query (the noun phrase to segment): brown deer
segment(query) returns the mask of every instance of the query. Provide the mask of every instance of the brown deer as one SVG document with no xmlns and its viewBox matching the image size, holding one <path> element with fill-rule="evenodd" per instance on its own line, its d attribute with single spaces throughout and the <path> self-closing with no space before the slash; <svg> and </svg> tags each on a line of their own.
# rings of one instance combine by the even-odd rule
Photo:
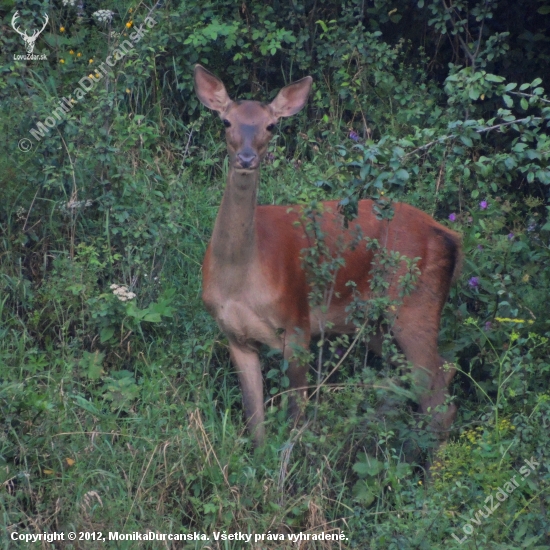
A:
<svg viewBox="0 0 550 550">
<path fill-rule="evenodd" d="M 357 327 L 348 319 L 346 308 L 352 300 L 352 288 L 345 283 L 353 280 L 362 299 L 369 299 L 373 251 L 364 246 L 349 247 L 342 253 L 345 264 L 336 274 L 333 297 L 327 309 L 311 308 L 308 302 L 309 285 L 300 252 L 309 244 L 299 206 L 257 206 L 257 195 L 260 176 L 260 165 L 279 119 L 297 114 L 305 105 L 312 85 L 312 77 L 308 76 L 283 88 L 270 104 L 247 100 L 231 101 L 221 80 L 197 64 L 194 73 L 195 91 L 202 104 L 218 113 L 225 127 L 229 164 L 226 187 L 203 264 L 203 301 L 228 339 L 231 358 L 238 373 L 248 425 L 256 445 L 261 445 L 265 437 L 263 383 L 258 348 L 261 343 L 282 351 L 289 364 L 291 415 L 297 420 L 307 396 L 307 367 L 298 362 L 293 351 L 297 347 L 308 348 L 311 338 L 320 335 L 320 326 L 329 322 L 333 333 L 354 333 Z M 431 426 L 443 441 L 456 413 L 455 404 L 446 402 L 448 396 L 447 387 L 455 372 L 455 368 L 442 369 L 444 362 L 438 353 L 437 342 L 441 313 L 453 281 L 460 269 L 461 237 L 418 209 L 402 203 L 395 203 L 392 221 L 376 219 L 371 199 L 359 202 L 358 216 L 352 223 L 358 225 L 363 235 L 378 240 L 386 247 L 410 258 L 419 258 L 420 275 L 412 293 L 404 298 L 396 314 L 393 330 L 394 339 L 417 373 L 425 372 L 419 410 L 432 414 Z M 352 238 L 345 229 L 343 216 L 339 213 L 337 200 L 323 203 L 321 224 L 328 246 L 334 249 L 342 239 L 349 244 Z M 394 284 L 389 290 L 391 296 L 397 292 Z"/>
</svg>

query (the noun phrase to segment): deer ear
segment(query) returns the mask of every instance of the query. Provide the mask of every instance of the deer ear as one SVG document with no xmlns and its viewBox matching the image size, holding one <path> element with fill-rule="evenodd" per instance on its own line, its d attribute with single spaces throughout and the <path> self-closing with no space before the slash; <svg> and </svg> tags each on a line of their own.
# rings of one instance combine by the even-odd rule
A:
<svg viewBox="0 0 550 550">
<path fill-rule="evenodd" d="M 282 88 L 270 106 L 274 114 L 277 118 L 282 117 L 289 117 L 299 112 L 306 104 L 313 80 L 310 75 L 300 80 Z"/>
<path fill-rule="evenodd" d="M 223 113 L 227 108 L 231 101 L 221 80 L 197 63 L 194 70 L 194 86 L 196 94 L 203 105 L 219 113 Z"/>
</svg>

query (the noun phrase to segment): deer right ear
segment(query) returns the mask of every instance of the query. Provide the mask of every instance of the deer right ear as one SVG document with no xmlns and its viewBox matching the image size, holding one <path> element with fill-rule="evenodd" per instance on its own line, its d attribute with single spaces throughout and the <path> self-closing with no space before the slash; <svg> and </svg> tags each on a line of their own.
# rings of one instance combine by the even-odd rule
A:
<svg viewBox="0 0 550 550">
<path fill-rule="evenodd" d="M 284 117 L 288 117 L 293 115 L 300 111 L 306 104 L 311 88 L 313 80 L 311 76 L 307 76 L 298 81 L 288 85 L 281 89 L 276 97 L 270 105 L 273 112 L 277 118 Z"/>
<path fill-rule="evenodd" d="M 231 101 L 221 80 L 219 79 L 199 64 L 196 64 L 194 71 L 194 86 L 196 94 L 203 105 L 221 114 L 226 110 Z"/>
</svg>

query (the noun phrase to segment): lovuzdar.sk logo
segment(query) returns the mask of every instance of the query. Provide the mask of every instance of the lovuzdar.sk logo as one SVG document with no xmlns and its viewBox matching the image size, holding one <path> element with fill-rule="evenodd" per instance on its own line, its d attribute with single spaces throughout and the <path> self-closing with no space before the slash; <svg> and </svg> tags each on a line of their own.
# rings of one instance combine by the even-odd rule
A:
<svg viewBox="0 0 550 550">
<path fill-rule="evenodd" d="M 19 18 L 19 12 L 16 11 L 12 19 L 11 24 L 13 28 L 23 39 L 27 53 L 26 55 L 20 55 L 14 54 L 14 60 L 46 60 L 46 54 L 34 55 L 33 52 L 36 41 L 46 26 L 49 19 L 47 14 L 44 14 L 44 19 L 42 29 L 36 30 L 29 36 L 26 31 L 22 31 L 19 27 L 17 21 Z"/>
</svg>

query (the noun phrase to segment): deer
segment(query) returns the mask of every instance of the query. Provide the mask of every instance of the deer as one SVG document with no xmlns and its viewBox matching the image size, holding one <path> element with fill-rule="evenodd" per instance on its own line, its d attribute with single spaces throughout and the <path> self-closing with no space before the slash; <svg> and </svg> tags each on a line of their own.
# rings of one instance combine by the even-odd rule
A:
<svg viewBox="0 0 550 550">
<path fill-rule="evenodd" d="M 44 14 L 44 24 L 40 30 L 35 30 L 33 34 L 29 36 L 24 32 L 20 30 L 16 27 L 16 21 L 19 17 L 19 13 L 20 12 L 16 11 L 13 16 L 11 22 L 12 26 L 17 33 L 21 35 L 25 43 L 27 53 L 32 54 L 34 49 L 35 43 L 38 37 L 42 32 L 46 26 L 49 20 L 48 14 Z"/>
<path fill-rule="evenodd" d="M 352 300 L 351 280 L 362 299 L 369 299 L 373 252 L 366 247 L 349 246 L 342 253 L 344 263 L 335 276 L 333 297 L 327 308 L 311 307 L 308 301 L 310 286 L 302 258 L 302 250 L 307 246 L 308 236 L 301 219 L 302 206 L 257 205 L 261 165 L 279 119 L 296 115 L 306 104 L 314 80 L 308 76 L 283 87 L 270 104 L 249 100 L 231 100 L 222 81 L 198 63 L 194 69 L 194 88 L 200 103 L 219 115 L 224 126 L 229 163 L 226 186 L 202 266 L 202 298 L 206 308 L 227 338 L 231 360 L 236 370 L 241 388 L 245 418 L 254 446 L 261 447 L 265 439 L 264 391 L 259 349 L 262 344 L 281 351 L 288 364 L 290 417 L 297 423 L 301 418 L 308 394 L 307 367 L 298 360 L 296 350 L 308 350 L 312 338 L 319 337 L 322 325 L 339 334 L 353 334 L 357 328 L 345 310 Z M 448 387 L 457 369 L 445 362 L 438 352 L 438 335 L 442 311 L 461 266 L 461 236 L 440 224 L 427 214 L 405 203 L 393 202 L 394 214 L 391 220 L 379 220 L 373 210 L 374 202 L 368 198 L 359 201 L 355 221 L 364 235 L 384 243 L 388 250 L 394 250 L 409 258 L 418 258 L 419 277 L 413 291 L 402 300 L 395 314 L 392 336 L 414 371 L 422 373 L 418 409 L 430 417 L 430 427 L 443 445 L 457 412 L 456 406 L 449 398 Z M 340 239 L 350 243 L 338 201 L 322 202 L 321 226 L 329 247 L 335 248 Z M 394 294 L 398 291 L 393 284 L 387 291 Z"/>
</svg>

